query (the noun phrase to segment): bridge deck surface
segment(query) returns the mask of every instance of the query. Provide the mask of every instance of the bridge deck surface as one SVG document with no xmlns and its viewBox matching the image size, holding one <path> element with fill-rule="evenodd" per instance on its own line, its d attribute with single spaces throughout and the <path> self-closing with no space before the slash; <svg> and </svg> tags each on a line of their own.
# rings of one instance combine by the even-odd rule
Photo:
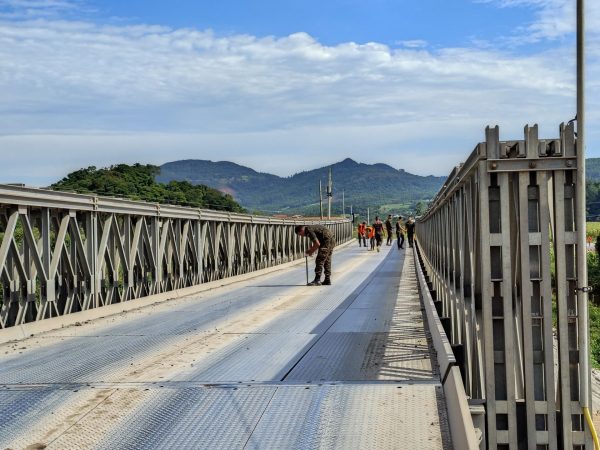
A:
<svg viewBox="0 0 600 450">
<path fill-rule="evenodd" d="M 334 251 L 334 286 L 306 287 L 304 264 L 185 298 L 50 332 L 0 346 L 0 448 L 109 449 L 173 448 L 182 449 L 334 449 L 428 449 L 451 448 L 444 398 L 419 302 L 412 251 L 385 246 L 380 254 L 353 246 Z"/>
</svg>

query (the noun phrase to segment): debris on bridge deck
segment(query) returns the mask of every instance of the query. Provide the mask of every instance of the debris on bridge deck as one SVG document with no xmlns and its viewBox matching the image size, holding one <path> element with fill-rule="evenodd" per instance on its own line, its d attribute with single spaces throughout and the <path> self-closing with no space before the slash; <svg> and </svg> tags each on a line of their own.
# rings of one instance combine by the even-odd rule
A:
<svg viewBox="0 0 600 450">
<path fill-rule="evenodd" d="M 412 249 L 371 252 L 349 245 L 334 252 L 333 286 L 306 287 L 304 261 L 299 265 L 192 296 L 61 329 L 0 346 L 0 448 L 109 449 L 171 448 L 182 449 L 442 449 L 451 448 L 444 397 L 419 300 Z"/>
</svg>

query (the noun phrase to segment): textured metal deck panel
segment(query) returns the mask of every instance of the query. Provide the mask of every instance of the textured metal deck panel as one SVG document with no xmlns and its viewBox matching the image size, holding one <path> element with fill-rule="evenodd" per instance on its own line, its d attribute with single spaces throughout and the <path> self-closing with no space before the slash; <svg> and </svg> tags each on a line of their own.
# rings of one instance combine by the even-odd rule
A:
<svg viewBox="0 0 600 450">
<path fill-rule="evenodd" d="M 248 381 L 277 381 L 284 377 L 293 366 L 302 356 L 316 339 L 316 335 L 306 334 L 293 334 L 289 335 L 275 334 L 243 334 L 241 335 L 234 335 L 228 345 L 211 353 L 194 364 L 188 371 L 179 374 L 172 380 L 181 381 L 225 382 Z"/>
<path fill-rule="evenodd" d="M 436 364 L 431 359 L 432 350 L 423 323 L 423 316 L 414 274 L 414 262 L 412 257 L 406 258 L 403 251 L 397 255 L 393 253 L 356 295 L 354 300 L 333 325 L 316 343 L 285 379 L 297 381 L 322 380 L 436 380 L 438 376 Z"/>
<path fill-rule="evenodd" d="M 15 449 L 36 449 L 49 444 L 56 438 L 66 432 L 84 417 L 95 409 L 113 393 L 115 389 L 90 389 L 86 390 L 75 386 L 68 389 L 63 387 L 42 386 L 19 390 L 0 390 L 0 409 L 3 419 L 0 423 L 0 447 Z M 73 445 L 69 448 L 79 448 Z"/>
<path fill-rule="evenodd" d="M 27 411 L 23 408 L 14 411 L 22 418 L 22 426 L 2 431 L 2 441 L 9 440 L 14 448 L 36 448 L 36 444 L 52 449 L 238 449 L 450 449 L 444 400 L 439 385 L 405 385 L 239 386 L 99 390 L 91 401 L 83 402 L 83 394 L 70 394 L 72 398 L 80 396 L 70 404 L 78 412 L 72 417 L 47 415 L 47 409 L 56 407 L 59 391 L 26 392 L 26 398 L 15 399 L 20 405 L 36 405 Z M 35 423 L 33 430 L 25 427 Z"/>
<path fill-rule="evenodd" d="M 388 380 L 406 381 L 410 380 L 431 381 L 440 380 L 437 371 L 430 360 L 430 350 L 426 339 L 418 339 L 395 333 L 327 333 L 308 353 L 286 378 L 286 380 L 298 382 L 320 382 L 330 380 L 347 381 Z"/>
<path fill-rule="evenodd" d="M 343 311 L 339 309 L 329 310 L 316 310 L 304 309 L 302 310 L 279 310 L 276 316 L 272 320 L 266 321 L 263 320 L 261 324 L 257 324 L 251 328 L 242 328 L 238 325 L 233 323 L 225 326 L 219 330 L 225 333 L 238 333 L 242 332 L 265 333 L 301 333 L 322 334 L 334 324 Z"/>
<path fill-rule="evenodd" d="M 116 427 L 109 430 L 92 448 L 107 450 L 112 449 L 242 449 L 245 445 L 276 390 L 272 387 L 253 387 L 244 389 L 232 388 L 216 388 L 182 389 L 155 391 L 145 391 L 139 400 L 139 413 L 124 415 L 119 407 L 121 398 L 125 400 L 136 392 L 119 392 L 115 404 L 106 406 L 102 412 L 103 415 L 116 417 Z M 57 441 L 56 449 L 70 447 L 72 440 L 67 437 Z M 87 435 L 84 428 L 93 426 L 93 421 L 84 421 L 78 425 L 82 432 L 77 434 Z"/>
<path fill-rule="evenodd" d="M 447 448 L 450 443 L 439 379 L 423 322 L 411 258 L 391 247 L 378 254 L 354 247 L 335 253 L 332 287 L 306 287 L 303 265 L 196 295 L 36 336 L 0 346 L 0 448 L 99 449 L 280 449 Z"/>
<path fill-rule="evenodd" d="M 63 341 L 54 342 L 49 345 L 26 351 L 22 354 L 0 359 L 0 384 L 69 383 L 117 381 L 123 378 L 134 360 L 137 363 L 153 357 L 162 350 L 171 349 L 167 338 L 136 336 L 107 336 L 105 337 L 76 337 Z"/>
<path fill-rule="evenodd" d="M 338 386 L 290 387 L 278 390 L 245 448 L 277 449 L 451 449 L 447 442 L 448 426 L 445 414 L 445 406 L 440 387 L 423 385 L 402 386 L 392 385 L 344 385 Z"/>
</svg>

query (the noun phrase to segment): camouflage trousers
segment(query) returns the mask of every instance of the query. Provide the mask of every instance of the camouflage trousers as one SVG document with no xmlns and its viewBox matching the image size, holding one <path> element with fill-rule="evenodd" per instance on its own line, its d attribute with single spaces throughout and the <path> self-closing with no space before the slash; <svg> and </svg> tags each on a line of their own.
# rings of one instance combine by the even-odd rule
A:
<svg viewBox="0 0 600 450">
<path fill-rule="evenodd" d="M 333 249 L 336 243 L 332 241 L 333 242 L 328 242 L 326 247 L 319 247 L 318 253 L 316 257 L 315 276 L 316 279 L 320 279 L 320 278 L 324 268 L 325 278 L 330 278 L 331 274 L 331 262 Z"/>
</svg>

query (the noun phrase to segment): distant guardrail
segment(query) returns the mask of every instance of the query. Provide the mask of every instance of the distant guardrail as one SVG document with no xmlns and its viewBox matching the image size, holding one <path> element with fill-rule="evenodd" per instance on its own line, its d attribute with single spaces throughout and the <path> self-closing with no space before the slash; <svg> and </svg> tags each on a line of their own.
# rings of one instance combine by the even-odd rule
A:
<svg viewBox="0 0 600 450">
<path fill-rule="evenodd" d="M 583 415 L 590 401 L 587 299 L 580 275 L 585 272 L 585 223 L 581 221 L 582 211 L 577 210 L 577 197 L 584 187 L 584 176 L 577 169 L 577 143 L 573 125 L 562 124 L 558 139 L 539 140 L 537 126 L 525 127 L 524 140 L 500 141 L 498 127 L 486 129 L 486 141 L 479 144 L 465 162 L 454 169 L 426 212 L 417 222 L 418 245 L 438 313 L 456 357 L 466 394 L 473 404 L 484 404 L 486 423 L 485 448 L 592 448 L 591 436 Z M 556 320 L 558 352 L 554 352 L 553 307 Z"/>
<path fill-rule="evenodd" d="M 307 240 L 294 235 L 294 225 L 321 223 L 332 229 L 339 245 L 352 238 L 352 224 L 350 220 L 306 221 L 299 219 L 292 220 L 167 205 L 6 185 L 0 185 L 0 329 L 171 291 L 266 268 L 301 258 L 307 247 Z"/>
</svg>

